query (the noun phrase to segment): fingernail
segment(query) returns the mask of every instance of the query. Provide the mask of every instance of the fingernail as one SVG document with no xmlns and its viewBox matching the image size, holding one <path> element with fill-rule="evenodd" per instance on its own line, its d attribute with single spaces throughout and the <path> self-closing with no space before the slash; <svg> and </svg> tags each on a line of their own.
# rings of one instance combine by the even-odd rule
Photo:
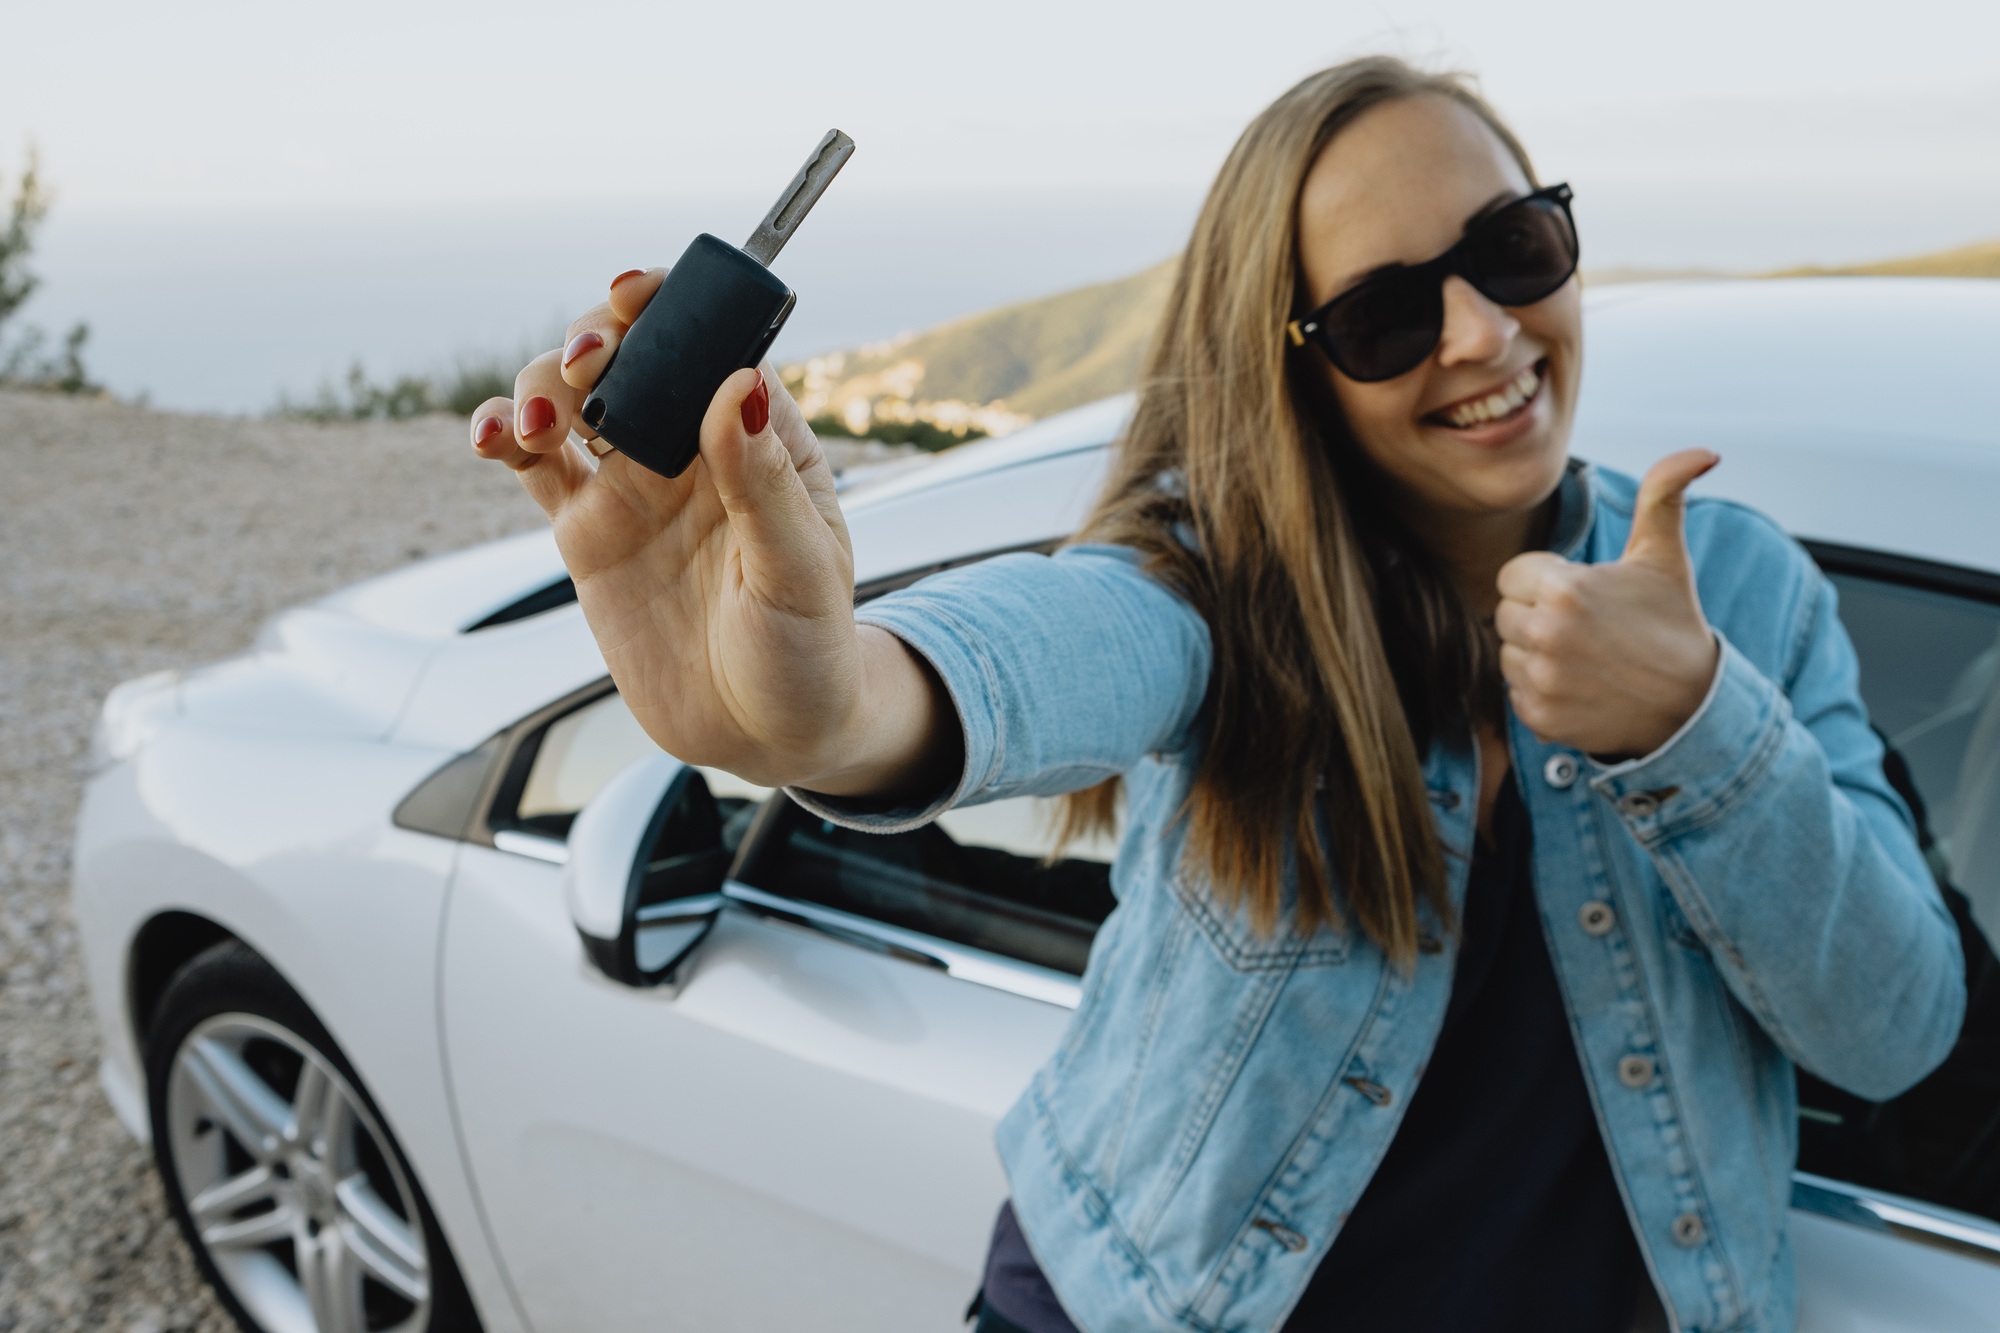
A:
<svg viewBox="0 0 2000 1333">
<path fill-rule="evenodd" d="M 475 425 L 473 431 L 473 442 L 476 447 L 483 445 L 486 441 L 502 431 L 504 423 L 497 417 L 490 416 L 480 419 Z"/>
<path fill-rule="evenodd" d="M 757 385 L 741 404 L 740 413 L 743 426 L 746 432 L 753 435 L 760 433 L 768 425 L 769 411 L 769 398 L 768 387 L 759 371 Z"/>
<path fill-rule="evenodd" d="M 566 368 L 583 355 L 596 350 L 603 346 L 603 338 L 595 331 L 586 331 L 579 334 L 569 342 L 564 352 L 562 364 Z"/>
<path fill-rule="evenodd" d="M 609 285 L 614 290 L 619 286 L 630 279 L 644 275 L 645 269 L 634 269 L 625 271 L 613 279 Z"/>
<path fill-rule="evenodd" d="M 556 413 L 552 400 L 544 396 L 535 396 L 526 400 L 519 409 L 518 420 L 519 434 L 525 438 L 555 425 Z"/>
</svg>

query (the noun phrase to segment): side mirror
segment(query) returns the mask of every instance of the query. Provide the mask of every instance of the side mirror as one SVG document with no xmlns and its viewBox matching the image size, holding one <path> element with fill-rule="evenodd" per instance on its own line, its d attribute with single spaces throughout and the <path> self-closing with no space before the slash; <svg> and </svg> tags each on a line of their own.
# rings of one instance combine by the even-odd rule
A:
<svg viewBox="0 0 2000 1333">
<path fill-rule="evenodd" d="M 724 846 L 720 811 L 702 774 L 661 753 L 637 761 L 612 778 L 580 811 L 570 829 L 564 883 L 569 912 L 592 963 L 609 978 L 630 986 L 653 986 L 672 980 L 681 964 L 703 940 L 725 900 L 721 891 L 730 858 Z"/>
</svg>

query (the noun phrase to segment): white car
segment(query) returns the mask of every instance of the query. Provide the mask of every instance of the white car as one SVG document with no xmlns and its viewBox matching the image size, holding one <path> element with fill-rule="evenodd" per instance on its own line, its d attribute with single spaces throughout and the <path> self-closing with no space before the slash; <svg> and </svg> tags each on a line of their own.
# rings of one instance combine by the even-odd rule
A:
<svg viewBox="0 0 2000 1333">
<path fill-rule="evenodd" d="M 685 769 L 648 743 L 614 693 L 549 538 L 538 533 L 422 564 L 277 616 L 243 658 L 121 685 L 105 704 L 75 846 L 75 908 L 104 1039 L 103 1089 L 132 1134 L 151 1139 L 169 1200 L 208 1277 L 247 1328 L 289 1330 L 945 1330 L 960 1325 L 1006 1185 L 989 1138 L 996 1120 L 1059 1041 L 1093 930 L 1112 906 L 1101 844 L 1047 866 L 1045 813 L 1026 800 L 960 811 L 919 832 L 878 838 L 837 829 L 727 775 Z M 1975 992 L 1965 1038 L 1946 1068 L 1894 1103 L 1871 1105 L 1803 1076 L 1793 1231 L 1808 1333 L 1987 1330 L 2000 1326 L 2000 988 L 1984 938 L 2000 938 L 2000 418 L 1987 391 L 2000 334 L 2000 283 L 1836 279 L 1621 287 L 1594 294 L 1576 453 L 1635 473 L 1669 449 L 1707 444 L 1725 459 L 1702 489 L 1756 504 L 1803 540 L 1838 584 L 1872 713 L 1923 816 L 1931 862 L 1965 930 Z M 1058 542 L 1086 513 L 1128 402 L 1113 399 L 847 491 L 861 599 L 956 562 Z"/>
</svg>

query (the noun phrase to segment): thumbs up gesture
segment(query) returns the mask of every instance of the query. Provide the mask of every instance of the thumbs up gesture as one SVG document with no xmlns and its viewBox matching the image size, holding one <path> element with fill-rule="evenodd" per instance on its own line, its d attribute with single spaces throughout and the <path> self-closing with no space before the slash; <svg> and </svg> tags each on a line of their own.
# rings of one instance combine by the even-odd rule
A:
<svg viewBox="0 0 2000 1333">
<path fill-rule="evenodd" d="M 1501 642 L 1500 663 L 1515 713 L 1537 736 L 1601 756 L 1642 756 L 1663 745 L 1702 704 L 1718 665 L 1719 647 L 1700 606 L 1684 527 L 1685 489 L 1720 460 L 1706 450 L 1686 450 L 1657 461 L 1640 485 L 1628 544 L 1616 564 L 1575 564 L 1549 552 L 1524 552 L 1499 571 L 1495 626 Z"/>
</svg>

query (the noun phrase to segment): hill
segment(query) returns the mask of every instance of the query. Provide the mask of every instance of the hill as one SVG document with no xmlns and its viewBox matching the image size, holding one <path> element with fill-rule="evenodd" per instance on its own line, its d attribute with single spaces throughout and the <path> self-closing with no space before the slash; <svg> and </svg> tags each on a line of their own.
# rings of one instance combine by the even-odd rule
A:
<svg viewBox="0 0 2000 1333">
<path fill-rule="evenodd" d="M 1032 420 L 1130 388 L 1172 281 L 1177 261 L 1171 260 L 1127 278 L 999 308 L 884 343 L 814 358 L 782 369 L 782 377 L 806 412 L 835 432 L 905 436 L 913 428 L 933 444 L 978 434 L 999 435 Z M 1840 275 L 2000 277 L 2000 239 L 1933 253 L 1845 267 L 1803 267 L 1745 276 L 1693 270 L 1612 269 L 1586 272 L 1586 282 L 1595 285 L 1669 278 L 1747 276 L 1769 278 Z"/>
<path fill-rule="evenodd" d="M 1866 276 L 1938 276 L 2000 278 L 2000 239 L 1927 254 L 1845 267 L 1801 267 L 1775 272 L 1766 276 L 1783 277 L 1841 275 Z"/>
<path fill-rule="evenodd" d="M 1130 388 L 1173 277 L 1175 261 L 1170 260 L 1133 276 L 996 309 L 889 342 L 815 358 L 782 369 L 782 377 L 809 416 L 838 418 L 858 434 L 875 422 L 925 421 L 954 433 L 1001 434 L 1027 421 Z"/>
</svg>

